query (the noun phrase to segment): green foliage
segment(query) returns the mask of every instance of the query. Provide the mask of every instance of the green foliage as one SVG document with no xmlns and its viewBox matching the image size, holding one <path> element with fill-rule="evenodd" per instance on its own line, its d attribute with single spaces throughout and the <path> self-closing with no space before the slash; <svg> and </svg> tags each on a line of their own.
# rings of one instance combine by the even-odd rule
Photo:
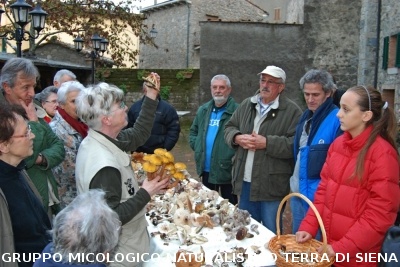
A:
<svg viewBox="0 0 400 267">
<path fill-rule="evenodd" d="M 143 69 L 139 70 L 137 72 L 137 79 L 141 81 L 144 79 L 141 77 L 147 77 L 150 73 L 150 71 Z"/>
<path fill-rule="evenodd" d="M 108 68 L 98 68 L 97 70 L 96 68 L 95 74 L 96 80 L 100 81 L 104 81 L 107 78 L 111 76 L 112 70 Z"/>
<path fill-rule="evenodd" d="M 172 87 L 170 86 L 161 86 L 160 89 L 160 95 L 161 99 L 166 100 L 168 100 L 169 99 L 170 93 Z"/>
<path fill-rule="evenodd" d="M 122 84 L 118 86 L 124 93 L 125 96 L 127 92 L 127 85 L 123 84 Z"/>
<path fill-rule="evenodd" d="M 138 7 L 140 0 L 105 1 L 101 0 L 80 1 L 70 0 L 47 0 L 41 2 L 43 10 L 47 11 L 46 25 L 36 41 L 31 38 L 30 43 L 29 53 L 33 55 L 37 46 L 44 42 L 48 41 L 53 37 L 60 33 L 64 32 L 75 38 L 79 34 L 84 40 L 84 48 L 91 50 L 91 38 L 94 33 L 98 34 L 109 41 L 107 54 L 110 55 L 116 66 L 122 67 L 126 66 L 124 62 L 133 62 L 133 67 L 137 66 L 137 57 L 139 53 L 137 49 L 133 49 L 136 45 L 136 39 L 132 38 L 132 34 L 139 37 L 140 41 L 147 44 L 153 44 L 153 40 L 149 37 L 147 26 L 142 24 L 146 17 L 140 14 L 135 14 L 131 10 Z M 5 14 L 9 17 L 11 13 L 9 6 L 15 1 L 4 1 Z M 13 24 L 8 24 L 10 25 L 1 27 L 2 32 L 9 27 L 14 28 Z M 34 5 L 31 0 L 27 0 L 28 3 Z"/>
<path fill-rule="evenodd" d="M 176 77 L 178 79 L 179 83 L 183 82 L 185 79 L 189 79 L 191 78 L 194 71 L 192 68 L 186 68 L 188 69 L 181 70 L 177 72 Z"/>
</svg>

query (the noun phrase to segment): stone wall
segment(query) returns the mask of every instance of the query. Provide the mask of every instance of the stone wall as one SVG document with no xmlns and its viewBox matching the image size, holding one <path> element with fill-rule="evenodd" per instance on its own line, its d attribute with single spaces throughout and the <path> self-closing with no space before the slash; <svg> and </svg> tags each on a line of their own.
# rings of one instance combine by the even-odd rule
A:
<svg viewBox="0 0 400 267">
<path fill-rule="evenodd" d="M 387 36 L 392 36 L 400 33 L 400 2 L 396 0 L 387 0 L 383 1 L 382 0 L 381 17 L 380 48 L 378 68 L 378 87 L 385 93 L 390 92 L 391 97 L 394 96 L 394 105 L 393 107 L 399 119 L 400 116 L 400 75 L 399 68 L 393 67 L 386 70 L 382 69 L 383 38 Z"/>
<path fill-rule="evenodd" d="M 140 52 L 139 69 L 149 68 L 170 69 L 188 68 L 200 68 L 200 41 L 201 31 L 199 22 L 210 20 L 221 21 L 231 21 L 235 22 L 242 21 L 263 22 L 265 19 L 264 14 L 260 9 L 244 0 L 190 0 L 191 4 L 182 1 L 168 4 L 166 1 L 164 7 L 152 9 L 144 12 L 147 18 L 145 22 L 149 30 L 154 25 L 158 32 L 157 36 L 154 40 L 156 47 L 150 45 L 140 44 Z"/>
<path fill-rule="evenodd" d="M 306 39 L 307 53 L 307 58 L 311 60 L 310 64 L 305 66 L 306 69 L 313 68 L 324 68 L 331 72 L 334 76 L 339 87 L 346 89 L 356 84 L 357 82 L 358 64 L 359 48 L 361 0 L 355 0 L 350 2 L 346 0 L 327 1 L 313 0 L 305 0 L 304 15 L 304 39 Z"/>
<path fill-rule="evenodd" d="M 200 77 L 199 70 L 194 70 L 193 76 L 189 79 L 186 79 L 182 81 L 177 80 L 176 73 L 180 70 L 169 70 L 153 69 L 149 70 L 127 69 L 102 69 L 98 71 L 99 78 L 103 81 L 113 84 L 126 91 L 125 101 L 128 107 L 129 107 L 135 102 L 143 96 L 142 91 L 142 85 L 143 81 L 138 78 L 143 75 L 143 71 L 150 72 L 148 71 L 157 72 L 161 78 L 161 87 L 166 86 L 170 86 L 170 95 L 167 101 L 174 106 L 176 110 L 188 111 L 192 112 L 181 119 L 181 122 L 188 123 L 190 124 L 197 110 L 199 101 L 198 97 L 199 85 L 199 79 Z"/>
<path fill-rule="evenodd" d="M 257 23 L 235 23 L 213 22 L 205 22 L 201 24 L 202 32 L 201 48 L 202 46 L 201 59 L 200 99 L 202 103 L 206 101 L 211 97 L 209 89 L 210 81 L 213 76 L 220 73 L 225 74 L 230 78 L 232 85 L 232 94 L 237 102 L 241 102 L 244 99 L 254 94 L 259 89 L 259 78 L 258 74 L 268 65 L 275 65 L 284 69 L 287 75 L 286 86 L 285 90 L 291 98 L 296 100 L 302 104 L 302 97 L 299 87 L 298 82 L 300 78 L 304 73 L 304 68 L 307 64 L 304 35 L 304 28 L 299 25 L 291 25 L 273 24 L 265 25 Z"/>
</svg>

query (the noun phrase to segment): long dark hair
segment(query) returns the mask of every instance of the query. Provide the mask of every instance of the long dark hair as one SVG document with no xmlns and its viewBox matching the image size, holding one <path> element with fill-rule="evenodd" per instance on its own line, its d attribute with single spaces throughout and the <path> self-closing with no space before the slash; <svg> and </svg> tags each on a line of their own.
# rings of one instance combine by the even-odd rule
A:
<svg viewBox="0 0 400 267">
<path fill-rule="evenodd" d="M 347 92 L 355 92 L 359 97 L 357 104 L 359 105 L 361 111 L 372 111 L 372 118 L 367 122 L 366 126 L 373 125 L 373 129 L 367 140 L 366 145 L 362 148 L 357 160 L 355 175 L 360 179 L 362 178 L 364 166 L 364 159 L 369 149 L 379 135 L 389 143 L 395 150 L 398 154 L 395 138 L 397 133 L 397 128 L 395 115 L 392 109 L 382 99 L 381 93 L 373 87 L 355 86 L 347 90 Z"/>
</svg>

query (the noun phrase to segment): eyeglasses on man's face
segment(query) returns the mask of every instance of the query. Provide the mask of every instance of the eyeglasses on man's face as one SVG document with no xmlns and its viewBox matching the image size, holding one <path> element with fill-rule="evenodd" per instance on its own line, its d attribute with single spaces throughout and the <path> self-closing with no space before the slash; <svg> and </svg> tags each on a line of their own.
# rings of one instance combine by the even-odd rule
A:
<svg viewBox="0 0 400 267">
<path fill-rule="evenodd" d="M 26 137 L 24 138 L 29 138 L 32 132 L 31 129 L 30 125 L 27 125 L 27 130 L 25 134 L 21 135 L 13 135 L 12 138 L 21 138 Z"/>
<path fill-rule="evenodd" d="M 267 85 L 278 85 L 282 84 L 282 82 L 278 82 L 271 80 L 262 80 L 261 78 L 260 83 L 265 83 Z"/>
<path fill-rule="evenodd" d="M 110 111 L 110 113 L 117 111 L 119 109 L 125 109 L 126 105 L 124 102 L 125 101 L 121 101 L 119 104 L 118 109 Z"/>
</svg>

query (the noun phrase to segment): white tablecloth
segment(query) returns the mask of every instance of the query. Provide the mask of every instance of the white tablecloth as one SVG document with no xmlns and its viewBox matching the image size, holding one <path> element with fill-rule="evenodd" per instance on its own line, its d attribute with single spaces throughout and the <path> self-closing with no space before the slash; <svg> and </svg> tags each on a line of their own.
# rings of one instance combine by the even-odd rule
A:
<svg viewBox="0 0 400 267">
<path fill-rule="evenodd" d="M 195 244 L 189 246 L 180 244 L 178 240 L 163 241 L 160 237 L 160 235 L 151 236 L 151 252 L 152 258 L 144 263 L 143 266 L 150 267 L 164 267 L 175 266 L 175 256 L 177 251 L 181 248 L 192 252 L 196 254 L 200 252 L 200 246 L 202 246 L 205 252 L 205 262 L 212 265 L 212 258 L 219 252 L 231 252 L 233 247 L 241 247 L 245 248 L 249 258 L 244 262 L 243 266 L 253 267 L 260 266 L 273 266 L 275 263 L 273 256 L 269 250 L 264 247 L 275 234 L 263 226 L 253 219 L 251 219 L 251 223 L 246 227 L 249 228 L 251 224 L 258 224 L 259 235 L 251 231 L 249 232 L 255 235 L 254 237 L 241 240 L 232 239 L 228 242 L 225 241 L 226 236 L 221 226 L 217 226 L 212 229 L 208 228 L 204 228 L 200 231 L 209 241 L 201 245 Z M 159 231 L 156 226 L 155 226 L 149 221 L 148 232 L 150 233 Z M 258 246 L 261 253 L 257 254 L 250 246 Z M 230 262 L 229 266 L 237 266 Z M 218 264 L 213 266 L 219 266 Z"/>
</svg>

